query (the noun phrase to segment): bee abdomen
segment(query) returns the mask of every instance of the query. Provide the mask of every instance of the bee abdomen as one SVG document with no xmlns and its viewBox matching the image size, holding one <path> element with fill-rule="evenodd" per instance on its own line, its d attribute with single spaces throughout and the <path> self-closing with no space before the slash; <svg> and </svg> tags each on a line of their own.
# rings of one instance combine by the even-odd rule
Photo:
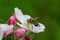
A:
<svg viewBox="0 0 60 40">
<path fill-rule="evenodd" d="M 36 26 L 38 26 L 39 25 L 37 21 L 33 21 L 32 23 Z"/>
</svg>

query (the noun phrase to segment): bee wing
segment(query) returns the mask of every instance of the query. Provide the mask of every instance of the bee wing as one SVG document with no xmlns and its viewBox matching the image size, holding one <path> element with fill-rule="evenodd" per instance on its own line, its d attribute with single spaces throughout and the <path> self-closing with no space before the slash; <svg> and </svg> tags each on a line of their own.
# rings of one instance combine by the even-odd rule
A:
<svg viewBox="0 0 60 40">
<path fill-rule="evenodd" d="M 45 26 L 43 24 L 39 23 L 40 26 L 37 26 L 36 28 L 36 26 L 32 24 L 33 28 L 32 27 L 28 28 L 32 31 L 30 32 L 36 33 L 43 32 L 45 28 Z"/>
<path fill-rule="evenodd" d="M 14 7 L 16 19 L 22 23 L 22 24 L 26 22 L 26 19 L 23 14 L 21 10 L 22 9 L 18 9 L 17 6 L 15 9 Z"/>
</svg>

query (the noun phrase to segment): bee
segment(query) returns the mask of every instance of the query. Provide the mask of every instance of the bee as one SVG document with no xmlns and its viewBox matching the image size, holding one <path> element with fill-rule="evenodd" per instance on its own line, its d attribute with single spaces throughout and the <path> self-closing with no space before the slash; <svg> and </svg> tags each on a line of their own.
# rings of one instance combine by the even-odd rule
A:
<svg viewBox="0 0 60 40">
<path fill-rule="evenodd" d="M 38 22 L 35 18 L 31 18 L 27 20 L 27 22 L 32 24 L 36 26 L 36 27 L 40 25 L 39 24 Z"/>
</svg>

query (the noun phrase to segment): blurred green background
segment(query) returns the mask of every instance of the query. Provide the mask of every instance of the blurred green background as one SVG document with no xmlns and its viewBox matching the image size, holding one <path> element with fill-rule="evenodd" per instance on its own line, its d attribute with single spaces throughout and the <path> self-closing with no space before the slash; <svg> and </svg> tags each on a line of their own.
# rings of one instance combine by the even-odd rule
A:
<svg viewBox="0 0 60 40">
<path fill-rule="evenodd" d="M 0 0 L 0 23 L 5 23 L 10 16 L 14 13 L 14 7 L 16 7 L 20 8 L 23 12 L 25 14 L 31 15 L 33 17 L 39 17 L 38 21 L 42 23 L 46 26 L 45 32 L 37 33 L 39 34 L 33 34 L 32 32 L 31 36 L 31 40 L 60 40 L 60 0 Z M 8 40 L 9 40 L 9 39 L 8 38 Z"/>
</svg>

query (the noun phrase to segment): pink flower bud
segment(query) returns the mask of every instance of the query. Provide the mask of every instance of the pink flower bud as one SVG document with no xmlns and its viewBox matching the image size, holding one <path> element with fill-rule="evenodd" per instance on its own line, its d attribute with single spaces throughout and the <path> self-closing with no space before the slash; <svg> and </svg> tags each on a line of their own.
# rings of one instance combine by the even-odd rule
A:
<svg viewBox="0 0 60 40">
<path fill-rule="evenodd" d="M 21 27 L 22 28 L 18 28 L 15 33 L 17 38 L 19 38 L 23 36 L 26 32 L 26 29 Z"/>
<path fill-rule="evenodd" d="M 8 23 L 9 25 L 13 24 L 13 26 L 16 22 L 14 15 L 12 16 L 8 19 Z"/>
<path fill-rule="evenodd" d="M 25 35 L 25 40 L 30 40 L 30 36 L 28 34 L 26 37 Z"/>
</svg>

